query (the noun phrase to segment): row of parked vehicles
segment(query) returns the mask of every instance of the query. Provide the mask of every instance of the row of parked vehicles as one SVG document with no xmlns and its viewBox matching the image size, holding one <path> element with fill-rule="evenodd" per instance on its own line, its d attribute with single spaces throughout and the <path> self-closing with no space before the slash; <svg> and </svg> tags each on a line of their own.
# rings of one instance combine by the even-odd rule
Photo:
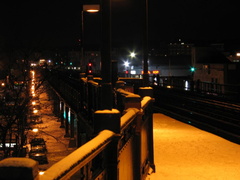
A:
<svg viewBox="0 0 240 180">
<path fill-rule="evenodd" d="M 43 122 L 42 119 L 40 109 L 41 111 L 41 108 L 39 98 L 36 93 L 35 90 L 37 83 L 35 77 L 35 71 L 31 71 L 32 75 L 32 84 L 30 92 L 32 97 L 29 108 L 28 121 L 30 124 L 32 129 L 37 125 Z M 35 133 L 34 138 L 31 139 L 29 143 L 30 145 L 29 158 L 33 159 L 39 162 L 39 164 L 46 164 L 48 163 L 47 154 L 47 150 L 46 143 L 44 139 L 37 136 Z"/>
</svg>

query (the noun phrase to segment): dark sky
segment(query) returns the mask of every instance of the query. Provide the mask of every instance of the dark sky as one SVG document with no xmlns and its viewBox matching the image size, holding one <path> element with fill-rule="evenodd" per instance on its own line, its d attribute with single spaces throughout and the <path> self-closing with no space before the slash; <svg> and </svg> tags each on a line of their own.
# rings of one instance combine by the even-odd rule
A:
<svg viewBox="0 0 240 180">
<path fill-rule="evenodd" d="M 168 0 L 164 1 L 160 0 L 149 0 L 149 40 L 150 44 L 157 44 L 166 41 L 172 41 L 181 38 L 182 40 L 193 41 L 211 40 L 216 41 L 234 40 L 236 44 L 240 38 L 240 34 L 238 29 L 239 13 L 237 1 L 228 0 Z M 81 34 L 81 7 L 82 1 L 78 0 L 62 1 L 52 0 L 50 1 L 32 1 L 2 2 L 0 7 L 1 23 L 0 37 L 19 44 L 34 43 L 38 42 L 46 45 L 59 46 L 75 46 Z M 138 0 L 112 0 L 112 40 L 113 44 L 128 44 L 130 46 L 138 45 L 141 40 L 141 6 Z M 85 15 L 85 36 L 89 43 L 95 43 L 99 41 L 100 18 L 96 15 Z"/>
</svg>

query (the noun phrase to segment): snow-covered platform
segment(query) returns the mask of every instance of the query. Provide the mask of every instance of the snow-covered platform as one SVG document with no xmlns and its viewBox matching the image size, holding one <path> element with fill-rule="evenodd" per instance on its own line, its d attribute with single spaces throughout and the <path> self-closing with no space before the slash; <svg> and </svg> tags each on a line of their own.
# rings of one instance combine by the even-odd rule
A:
<svg viewBox="0 0 240 180">
<path fill-rule="evenodd" d="M 231 142 L 220 137 L 187 124 L 181 122 L 159 113 L 153 114 L 154 128 L 154 156 L 156 168 L 156 172 L 147 177 L 147 180 L 240 180 L 240 145 Z"/>
</svg>

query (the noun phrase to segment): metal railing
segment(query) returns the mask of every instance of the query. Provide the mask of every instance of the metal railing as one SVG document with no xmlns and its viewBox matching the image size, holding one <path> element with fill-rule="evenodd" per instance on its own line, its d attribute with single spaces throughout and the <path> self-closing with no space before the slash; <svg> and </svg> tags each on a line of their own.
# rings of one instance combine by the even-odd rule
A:
<svg viewBox="0 0 240 180">
<path fill-rule="evenodd" d="M 120 88 L 115 90 L 116 96 L 116 109 L 108 110 L 98 110 L 98 102 L 99 101 L 98 93 L 101 87 L 95 82 L 89 79 L 83 78 L 80 85 L 80 93 L 71 86 L 66 85 L 64 81 L 59 80 L 64 87 L 59 88 L 59 97 L 68 99 L 69 105 L 79 102 L 78 106 L 74 105 L 72 106 L 76 107 L 75 111 L 80 111 L 84 110 L 87 115 L 89 123 L 93 125 L 92 130 L 91 139 L 81 146 L 75 151 L 46 170 L 44 174 L 39 176 L 40 180 L 67 179 L 72 179 L 91 180 L 89 179 L 103 180 L 107 179 L 112 180 L 124 180 L 128 178 L 135 180 L 144 180 L 151 168 L 155 171 L 153 152 L 153 138 L 152 115 L 152 103 L 154 100 L 152 97 L 152 88 L 147 88 L 139 89 L 139 93 L 140 95 L 128 92 Z M 34 165 L 32 172 L 37 170 Z M 32 177 L 36 179 L 39 178 L 37 177 Z M 69 91 L 71 93 L 68 97 Z M 128 167 L 126 170 L 126 163 Z"/>
</svg>

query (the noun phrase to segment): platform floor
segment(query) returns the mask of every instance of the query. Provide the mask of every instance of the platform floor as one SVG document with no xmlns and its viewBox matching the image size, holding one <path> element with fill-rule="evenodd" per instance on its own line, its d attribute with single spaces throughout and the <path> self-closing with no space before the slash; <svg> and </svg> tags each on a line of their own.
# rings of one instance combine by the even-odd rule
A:
<svg viewBox="0 0 240 180">
<path fill-rule="evenodd" d="M 159 113 L 155 113 L 153 118 L 154 120 L 154 157 L 156 168 L 156 172 L 147 177 L 147 180 L 240 180 L 240 145 L 231 142 L 220 137 L 174 119 Z"/>
</svg>

